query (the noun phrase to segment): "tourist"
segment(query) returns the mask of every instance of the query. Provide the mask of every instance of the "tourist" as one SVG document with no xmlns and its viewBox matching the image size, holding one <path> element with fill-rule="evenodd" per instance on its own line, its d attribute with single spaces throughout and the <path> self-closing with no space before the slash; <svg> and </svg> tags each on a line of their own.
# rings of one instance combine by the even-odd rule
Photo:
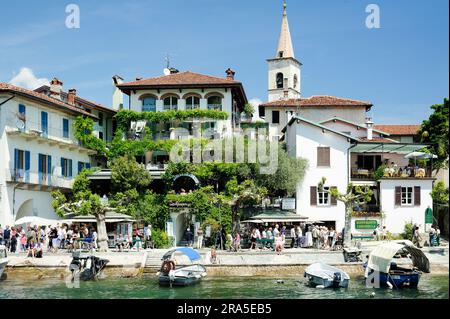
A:
<svg viewBox="0 0 450 319">
<path fill-rule="evenodd" d="M 314 248 L 319 249 L 320 243 L 320 238 L 319 240 L 320 235 L 320 231 L 318 227 L 315 225 L 314 224 L 312 231 L 313 246 Z"/>
<path fill-rule="evenodd" d="M 297 248 L 296 245 L 296 235 L 295 226 L 293 226 L 290 231 L 290 236 L 292 239 L 291 244 L 291 248 Z"/>
<path fill-rule="evenodd" d="M 279 226 L 280 225 L 276 224 L 274 229 L 273 230 L 273 236 L 276 237 L 278 236 L 279 232 Z"/>
<path fill-rule="evenodd" d="M 252 231 L 251 236 L 251 249 L 256 249 L 256 245 L 257 239 L 256 231 L 255 227 Z"/>
<path fill-rule="evenodd" d="M 336 239 L 336 233 L 332 227 L 331 227 L 328 233 L 328 241 L 330 245 L 330 249 L 333 250 L 334 248 L 335 243 Z"/>
<path fill-rule="evenodd" d="M 98 233 L 97 233 L 95 228 L 93 228 L 92 231 L 92 241 L 93 249 L 95 249 L 95 251 L 98 247 Z"/>
<path fill-rule="evenodd" d="M 227 234 L 226 237 L 226 249 L 227 251 L 231 251 L 233 247 L 233 238 L 231 234 Z"/>
<path fill-rule="evenodd" d="M 187 228 L 185 236 L 186 237 L 187 245 L 190 247 L 192 247 L 193 243 L 193 234 L 190 228 Z"/>
<path fill-rule="evenodd" d="M 421 243 L 422 239 L 420 233 L 419 226 L 416 226 L 416 223 L 414 227 L 413 225 L 413 244 L 417 246 L 418 248 L 422 248 Z"/>
<path fill-rule="evenodd" d="M 199 227 L 197 231 L 197 249 L 201 249 L 203 244 L 203 237 L 204 233 L 201 227 Z"/>
<path fill-rule="evenodd" d="M 22 229 L 20 236 L 20 251 L 22 252 L 26 252 L 27 248 L 27 237 L 25 231 Z"/>
<path fill-rule="evenodd" d="M 10 248 L 10 245 L 11 231 L 8 225 L 6 225 L 6 227 L 3 233 L 3 239 L 5 247 L 8 249 Z"/>
<path fill-rule="evenodd" d="M 16 252 L 17 244 L 17 237 L 19 236 L 15 227 L 13 227 L 11 228 L 10 241 L 10 251 L 11 253 L 15 253 Z"/>
<path fill-rule="evenodd" d="M 429 233 L 429 246 L 431 247 L 435 246 L 436 241 L 435 237 L 436 235 L 436 231 L 435 226 L 431 226 Z"/>
<path fill-rule="evenodd" d="M 28 243 L 27 257 L 30 257 L 35 258 L 35 242 L 32 238 Z"/>
<path fill-rule="evenodd" d="M 281 254 L 282 251 L 284 247 L 284 242 L 281 234 L 279 232 L 275 238 L 275 252 L 276 250 L 277 254 Z"/>
<path fill-rule="evenodd" d="M 265 228 L 262 230 L 263 231 L 259 233 L 261 234 L 260 237 L 257 239 L 266 239 L 267 237 L 267 232 Z"/>
<path fill-rule="evenodd" d="M 386 241 L 387 239 L 387 231 L 386 226 L 383 226 L 381 234 L 381 239 L 382 241 Z"/>
<path fill-rule="evenodd" d="M 296 242 L 296 248 L 300 248 L 301 246 L 301 240 L 303 233 L 302 235 L 302 230 L 300 226 L 296 226 L 295 236 Z"/>
<path fill-rule="evenodd" d="M 439 246 L 440 246 L 440 230 L 438 226 L 435 227 L 436 231 L 436 245 Z"/>
<path fill-rule="evenodd" d="M 153 225 L 149 224 L 144 228 L 145 242 L 146 249 L 150 247 L 151 248 L 153 248 L 152 241 L 152 226 Z"/>
<path fill-rule="evenodd" d="M 240 251 L 241 247 L 240 243 L 241 241 L 241 237 L 238 231 L 237 233 L 236 231 L 233 244 L 234 248 L 235 253 L 236 252 Z"/>
<path fill-rule="evenodd" d="M 309 225 L 305 227 L 306 233 L 306 247 L 312 247 L 313 245 L 312 231 L 312 227 L 313 226 Z"/>
<path fill-rule="evenodd" d="M 135 233 L 135 234 L 133 250 L 137 250 L 139 252 L 142 247 L 142 243 L 141 234 L 138 228 L 137 230 L 136 228 Z"/>
</svg>

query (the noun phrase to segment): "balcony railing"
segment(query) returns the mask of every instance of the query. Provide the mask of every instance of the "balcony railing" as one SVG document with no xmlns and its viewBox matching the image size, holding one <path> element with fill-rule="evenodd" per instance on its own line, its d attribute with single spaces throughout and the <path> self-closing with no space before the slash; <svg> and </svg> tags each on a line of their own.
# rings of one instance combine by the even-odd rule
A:
<svg viewBox="0 0 450 319">
<path fill-rule="evenodd" d="M 50 186 L 64 188 L 72 188 L 74 177 L 65 177 L 57 175 L 55 172 L 53 174 L 33 171 L 22 169 L 6 169 L 5 176 L 6 182 L 12 182 L 33 185 Z"/>
<path fill-rule="evenodd" d="M 221 111 L 222 109 L 222 104 L 208 104 L 208 106 L 207 106 L 209 110 L 217 110 Z"/>
<path fill-rule="evenodd" d="M 380 179 L 410 179 L 431 178 L 432 176 L 431 170 L 427 168 L 386 168 L 383 173 Z M 359 169 L 354 167 L 351 171 L 351 178 L 354 180 L 361 180 L 374 181 L 376 178 L 376 171 L 369 169 Z"/>
</svg>

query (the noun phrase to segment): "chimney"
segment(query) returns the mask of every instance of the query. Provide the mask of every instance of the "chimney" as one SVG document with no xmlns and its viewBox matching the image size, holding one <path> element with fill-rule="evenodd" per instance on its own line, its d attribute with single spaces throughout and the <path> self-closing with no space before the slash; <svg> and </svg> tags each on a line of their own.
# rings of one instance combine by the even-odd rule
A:
<svg viewBox="0 0 450 319">
<path fill-rule="evenodd" d="M 225 71 L 227 75 L 227 79 L 232 80 L 234 80 L 235 71 L 234 71 L 230 68 L 229 68 Z"/>
<path fill-rule="evenodd" d="M 123 83 L 124 81 L 125 80 L 121 77 L 117 75 L 116 75 L 112 77 L 113 83 L 113 89 L 112 108 L 117 111 L 122 109 L 124 105 L 124 100 L 122 91 L 117 87 L 117 86 Z"/>
<path fill-rule="evenodd" d="M 67 97 L 68 101 L 68 104 L 73 105 L 75 105 L 76 93 L 77 92 L 76 89 L 72 88 L 73 89 L 69 89 L 68 94 L 68 99 Z"/>
<path fill-rule="evenodd" d="M 50 96 L 56 99 L 62 100 L 61 99 L 61 93 L 63 89 L 63 82 L 58 79 L 55 77 L 50 83 Z"/>
<path fill-rule="evenodd" d="M 374 123 L 370 117 L 366 118 L 367 137 L 367 140 L 371 141 L 372 139 L 373 141 L 373 127 Z"/>
</svg>

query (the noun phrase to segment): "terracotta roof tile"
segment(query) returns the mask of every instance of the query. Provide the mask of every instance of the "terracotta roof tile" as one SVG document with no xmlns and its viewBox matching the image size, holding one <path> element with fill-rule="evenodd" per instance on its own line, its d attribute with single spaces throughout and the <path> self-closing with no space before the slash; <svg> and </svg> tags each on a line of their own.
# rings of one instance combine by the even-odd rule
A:
<svg viewBox="0 0 450 319">
<path fill-rule="evenodd" d="M 129 82 L 118 85 L 119 88 L 126 87 L 155 86 L 167 86 L 174 85 L 172 86 L 191 85 L 222 85 L 237 84 L 241 84 L 241 82 L 235 81 L 230 79 L 210 76 L 191 72 L 187 70 L 187 72 L 176 73 L 165 76 L 144 79 L 137 81 Z"/>
<path fill-rule="evenodd" d="M 331 96 L 312 96 L 308 98 L 282 100 L 265 103 L 260 105 L 265 107 L 268 106 L 293 107 L 299 107 L 322 106 L 364 106 L 369 107 L 373 105 L 373 104 L 369 102 L 337 97 Z"/>
<path fill-rule="evenodd" d="M 374 128 L 388 133 L 392 135 L 416 135 L 419 130 L 421 126 L 422 125 L 375 125 Z"/>
<path fill-rule="evenodd" d="M 76 98 L 76 102 L 83 105 L 83 104 L 87 106 L 87 107 L 91 107 L 103 110 L 107 112 L 111 112 L 116 113 L 117 111 L 113 109 L 93 101 L 83 98 L 82 98 L 77 95 Z M 44 85 L 34 90 L 35 92 L 42 93 L 46 95 L 47 92 L 50 91 L 50 87 L 46 85 Z M 68 93 L 63 91 L 61 93 L 62 97 L 63 96 L 64 100 L 67 100 L 67 97 Z"/>
<path fill-rule="evenodd" d="M 97 117 L 75 106 L 68 104 L 64 102 L 48 96 L 44 94 L 29 90 L 9 84 L 0 82 L 0 92 L 9 92 L 14 93 L 30 98 L 39 100 L 44 103 L 59 107 L 71 112 L 88 116 L 97 119 Z"/>
</svg>

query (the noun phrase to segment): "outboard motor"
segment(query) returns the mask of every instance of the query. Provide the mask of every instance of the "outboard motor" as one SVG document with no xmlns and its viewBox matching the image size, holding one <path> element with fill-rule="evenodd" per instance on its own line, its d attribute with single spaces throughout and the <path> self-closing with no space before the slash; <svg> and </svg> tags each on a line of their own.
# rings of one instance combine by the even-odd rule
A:
<svg viewBox="0 0 450 319">
<path fill-rule="evenodd" d="M 336 272 L 335 271 L 333 278 L 333 283 L 334 287 L 338 287 L 342 279 L 341 274 L 342 273 Z"/>
</svg>

